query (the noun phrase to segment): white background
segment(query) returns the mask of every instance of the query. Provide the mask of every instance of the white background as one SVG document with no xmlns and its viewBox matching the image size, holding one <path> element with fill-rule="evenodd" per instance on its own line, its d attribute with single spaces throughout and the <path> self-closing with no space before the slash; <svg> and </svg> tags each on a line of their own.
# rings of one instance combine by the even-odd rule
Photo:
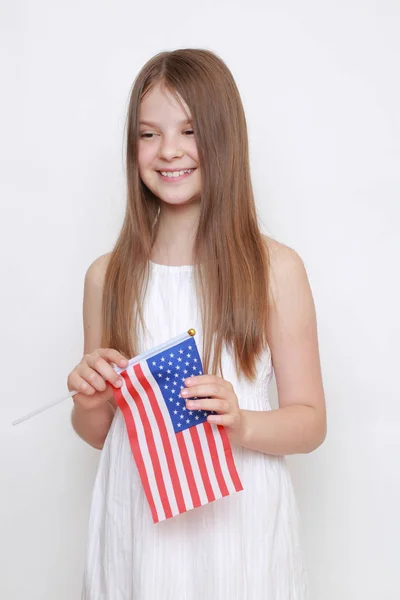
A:
<svg viewBox="0 0 400 600">
<path fill-rule="evenodd" d="M 394 0 L 234 1 L 170 2 L 2 0 L 0 18 L 3 50 L 1 110 L 1 300 L 0 597 L 5 600 L 73 600 L 79 598 L 91 491 L 99 454 L 74 435 L 69 422 L 71 400 L 14 428 L 10 421 L 42 404 L 66 395 L 66 375 L 81 358 L 83 341 L 81 317 L 84 274 L 90 262 L 113 247 L 122 220 L 125 198 L 123 133 L 130 86 L 140 67 L 157 52 L 182 47 L 204 47 L 218 52 L 231 69 L 240 89 L 248 120 L 253 182 L 264 231 L 297 250 L 306 264 L 317 308 L 321 357 L 330 428 L 325 444 L 313 454 L 289 458 L 302 517 L 303 538 L 309 570 L 311 600 L 396 600 L 399 594 L 400 486 L 399 308 L 400 144 L 399 89 L 400 3 Z"/>
</svg>

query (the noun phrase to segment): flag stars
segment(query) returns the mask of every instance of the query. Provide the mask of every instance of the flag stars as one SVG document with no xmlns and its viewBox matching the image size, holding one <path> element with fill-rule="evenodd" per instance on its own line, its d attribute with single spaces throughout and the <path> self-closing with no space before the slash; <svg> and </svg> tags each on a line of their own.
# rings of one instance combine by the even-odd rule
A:
<svg viewBox="0 0 400 600">
<path fill-rule="evenodd" d="M 181 349 L 178 351 L 182 354 L 183 353 L 183 349 Z"/>
<path fill-rule="evenodd" d="M 174 355 L 173 353 L 170 353 L 170 356 L 171 358 L 175 356 Z"/>
<path fill-rule="evenodd" d="M 178 357 L 178 361 L 181 362 L 182 360 L 182 358 L 180 357 Z"/>
<path fill-rule="evenodd" d="M 165 357 L 162 357 L 161 360 L 163 363 L 165 361 Z"/>
<path fill-rule="evenodd" d="M 180 402 L 176 402 L 176 405 L 179 406 L 180 406 Z"/>
<path fill-rule="evenodd" d="M 169 370 L 168 368 L 167 373 L 170 374 L 171 372 L 170 368 Z"/>
<path fill-rule="evenodd" d="M 165 385 L 164 388 L 167 389 L 168 389 L 168 385 Z"/>
</svg>

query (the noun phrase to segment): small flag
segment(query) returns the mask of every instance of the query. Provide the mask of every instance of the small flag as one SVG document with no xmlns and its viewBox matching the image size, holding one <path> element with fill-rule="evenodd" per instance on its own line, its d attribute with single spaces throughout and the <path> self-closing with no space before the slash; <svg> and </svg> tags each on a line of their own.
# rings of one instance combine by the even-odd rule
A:
<svg viewBox="0 0 400 600">
<path fill-rule="evenodd" d="M 224 428 L 207 422 L 208 411 L 190 410 L 186 408 L 186 401 L 179 395 L 187 377 L 203 374 L 201 361 L 194 337 L 194 329 L 132 360 L 126 369 L 120 372 L 123 382 L 121 388 L 114 390 L 116 402 L 123 414 L 133 455 L 151 512 L 154 524 L 243 489 L 235 466 L 230 443 Z"/>
</svg>

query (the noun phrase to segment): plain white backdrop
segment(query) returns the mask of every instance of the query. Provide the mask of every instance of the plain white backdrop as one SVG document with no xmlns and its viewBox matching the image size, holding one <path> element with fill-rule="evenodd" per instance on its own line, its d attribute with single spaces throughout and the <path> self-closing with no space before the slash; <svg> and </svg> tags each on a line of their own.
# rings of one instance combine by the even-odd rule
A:
<svg viewBox="0 0 400 600">
<path fill-rule="evenodd" d="M 397 600 L 399 587 L 400 491 L 400 399 L 398 385 L 399 352 L 400 104 L 399 67 L 400 51 L 400 5 L 398 0 L 262 1 L 205 0 L 195 4 L 174 0 L 170 2 L 97 1 L 3 0 L 1 4 L 2 73 L 1 120 L 1 277 L 0 596 L 2 600 L 79 600 L 91 492 L 99 454 L 74 435 L 69 420 L 71 400 L 15 428 L 10 425 L 15 418 L 67 393 L 66 376 L 82 356 L 82 299 L 84 274 L 91 261 L 112 248 L 121 225 L 125 201 L 123 135 L 129 91 L 138 70 L 155 53 L 180 47 L 203 47 L 217 52 L 231 68 L 242 96 L 248 123 L 254 189 L 264 232 L 297 250 L 306 264 L 317 308 L 321 358 L 328 410 L 328 436 L 324 445 L 313 454 L 289 458 L 302 518 L 302 532 L 310 578 L 310 600 Z"/>
</svg>

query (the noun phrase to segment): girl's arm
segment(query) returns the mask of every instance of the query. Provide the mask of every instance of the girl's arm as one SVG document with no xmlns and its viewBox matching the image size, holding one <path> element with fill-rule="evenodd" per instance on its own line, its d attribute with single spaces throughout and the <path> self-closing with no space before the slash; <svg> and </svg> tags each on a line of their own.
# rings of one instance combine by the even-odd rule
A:
<svg viewBox="0 0 400 600">
<path fill-rule="evenodd" d="M 296 252 L 286 246 L 272 244 L 271 254 L 270 312 L 268 334 L 268 341 L 271 352 L 278 394 L 279 409 L 265 412 L 242 411 L 243 420 L 241 441 L 242 445 L 251 449 L 278 455 L 310 452 L 315 449 L 324 441 L 326 434 L 326 411 L 318 345 L 316 316 L 313 298 L 304 264 Z"/>
<path fill-rule="evenodd" d="M 93 394 L 86 398 L 95 406 L 89 409 L 84 408 L 84 404 L 75 401 L 71 417 L 72 425 L 79 436 L 93 447 L 101 449 L 107 435 L 115 412 L 112 387 L 108 386 L 106 392 Z M 102 293 L 104 277 L 109 255 L 105 255 L 98 258 L 88 269 L 85 277 L 83 307 L 84 345 L 84 356 L 89 354 L 100 348 L 102 335 L 101 314 Z M 81 395 L 79 393 L 74 399 Z"/>
<path fill-rule="evenodd" d="M 230 383 L 216 376 L 206 375 L 194 378 L 186 383 L 189 391 L 182 390 L 182 396 L 189 398 L 195 396 L 209 396 L 209 399 L 198 400 L 188 404 L 189 408 L 215 410 L 220 414 L 208 417 L 208 421 L 225 426 L 233 443 L 258 451 L 275 455 L 283 455 L 312 452 L 324 441 L 326 434 L 326 412 L 318 346 L 316 317 L 314 303 L 306 272 L 302 260 L 293 249 L 271 240 L 270 253 L 271 257 L 270 298 L 270 314 L 267 334 L 276 380 L 280 409 L 268 411 L 257 411 L 241 410 L 234 389 Z"/>
</svg>

